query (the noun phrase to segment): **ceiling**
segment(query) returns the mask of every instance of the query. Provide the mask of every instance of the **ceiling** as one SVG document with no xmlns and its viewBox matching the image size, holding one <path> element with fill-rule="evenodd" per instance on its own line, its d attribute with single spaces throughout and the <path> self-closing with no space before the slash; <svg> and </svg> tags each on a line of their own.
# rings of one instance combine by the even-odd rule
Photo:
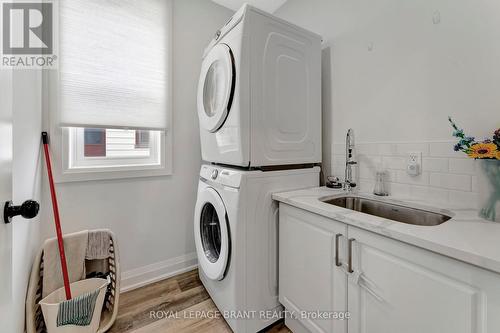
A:
<svg viewBox="0 0 500 333">
<path fill-rule="evenodd" d="M 244 3 L 248 3 L 248 4 L 268 12 L 271 13 L 275 12 L 278 8 L 282 6 L 287 0 L 211 0 L 218 4 L 233 10 L 238 10 Z"/>
</svg>

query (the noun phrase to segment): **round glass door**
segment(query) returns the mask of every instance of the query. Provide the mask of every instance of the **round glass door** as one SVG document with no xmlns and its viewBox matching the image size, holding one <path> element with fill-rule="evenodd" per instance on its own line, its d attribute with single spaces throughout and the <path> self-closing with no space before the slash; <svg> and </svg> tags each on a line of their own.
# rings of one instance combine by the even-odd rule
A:
<svg viewBox="0 0 500 333">
<path fill-rule="evenodd" d="M 222 126 L 229 112 L 234 85 L 234 77 L 233 62 L 230 49 L 226 44 L 217 44 L 207 55 L 203 61 L 198 89 L 198 96 L 197 100 L 200 125 L 206 130 L 210 132 L 215 132 Z"/>
<path fill-rule="evenodd" d="M 218 110 L 224 107 L 225 99 L 225 95 L 227 90 L 227 86 L 226 88 L 228 74 L 226 71 L 226 66 L 219 60 L 217 60 L 211 64 L 208 70 L 205 80 L 203 92 L 203 100 L 204 110 L 208 117 L 212 117 L 216 115 Z"/>
<path fill-rule="evenodd" d="M 203 208 L 201 213 L 200 230 L 202 246 L 205 254 L 206 258 L 212 263 L 216 262 L 220 257 L 221 245 L 221 228 L 219 219 L 216 211 L 214 207 L 211 203 L 206 203 Z"/>
<path fill-rule="evenodd" d="M 208 187 L 199 192 L 195 210 L 194 227 L 197 255 L 200 268 L 209 279 L 216 280 L 222 280 L 226 271 L 230 250 L 229 246 L 230 242 L 229 229 L 227 225 L 226 210 L 223 202 L 220 196 L 215 189 Z"/>
</svg>

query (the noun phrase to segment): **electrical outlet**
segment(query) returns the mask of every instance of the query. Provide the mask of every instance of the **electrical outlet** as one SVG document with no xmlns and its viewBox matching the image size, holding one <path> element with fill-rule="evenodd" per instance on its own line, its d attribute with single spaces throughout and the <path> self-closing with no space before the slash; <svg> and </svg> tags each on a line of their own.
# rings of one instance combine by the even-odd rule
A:
<svg viewBox="0 0 500 333">
<path fill-rule="evenodd" d="M 410 152 L 409 154 L 408 152 L 407 169 L 407 174 L 411 176 L 417 176 L 421 173 L 422 153 L 420 152 Z"/>
</svg>

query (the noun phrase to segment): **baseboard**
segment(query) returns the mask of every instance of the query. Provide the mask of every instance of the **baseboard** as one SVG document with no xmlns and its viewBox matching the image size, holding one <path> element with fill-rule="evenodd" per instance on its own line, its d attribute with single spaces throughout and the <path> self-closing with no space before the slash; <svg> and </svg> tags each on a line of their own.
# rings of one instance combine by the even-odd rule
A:
<svg viewBox="0 0 500 333">
<path fill-rule="evenodd" d="M 131 270 L 122 273 L 121 285 L 120 292 L 124 292 L 139 288 L 146 285 L 183 273 L 196 268 L 197 266 L 197 257 L 196 253 L 191 253 L 170 259 Z"/>
<path fill-rule="evenodd" d="M 301 322 L 296 319 L 290 318 L 292 317 L 287 316 L 287 317 L 285 320 L 285 325 L 291 332 L 296 333 L 308 333 L 309 331 L 308 329 L 303 326 Z"/>
</svg>

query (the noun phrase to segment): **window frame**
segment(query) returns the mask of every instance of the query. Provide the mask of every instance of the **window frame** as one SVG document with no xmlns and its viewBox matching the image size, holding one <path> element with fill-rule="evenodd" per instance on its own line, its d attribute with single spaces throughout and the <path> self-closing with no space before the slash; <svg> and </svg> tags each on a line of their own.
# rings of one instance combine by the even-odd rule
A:
<svg viewBox="0 0 500 333">
<path fill-rule="evenodd" d="M 159 149 L 161 153 L 160 159 L 160 163 L 156 165 L 138 165 L 74 168 L 70 168 L 70 128 L 63 128 L 51 127 L 50 132 L 50 139 L 49 143 L 53 161 L 53 168 L 54 178 L 56 183 L 87 181 L 120 179 L 165 176 L 173 175 L 173 162 L 171 158 L 173 154 L 172 145 L 172 131 L 160 132 L 161 139 Z"/>
<path fill-rule="evenodd" d="M 172 47 L 173 23 L 172 2 L 168 0 L 168 22 L 166 22 L 167 54 L 167 87 L 166 91 L 167 107 L 166 107 L 168 127 L 165 131 L 160 131 L 159 147 L 157 149 L 159 155 L 159 163 L 153 164 L 103 166 L 99 167 L 87 167 L 71 168 L 71 150 L 70 129 L 58 127 L 60 100 L 59 87 L 60 77 L 58 69 L 42 70 L 42 109 L 45 115 L 45 126 L 49 128 L 50 138 L 50 149 L 52 154 L 54 179 L 56 183 L 117 179 L 163 176 L 169 176 L 173 174 L 173 149 L 172 114 L 173 105 L 172 101 L 173 65 L 172 56 L 173 52 Z"/>
</svg>

